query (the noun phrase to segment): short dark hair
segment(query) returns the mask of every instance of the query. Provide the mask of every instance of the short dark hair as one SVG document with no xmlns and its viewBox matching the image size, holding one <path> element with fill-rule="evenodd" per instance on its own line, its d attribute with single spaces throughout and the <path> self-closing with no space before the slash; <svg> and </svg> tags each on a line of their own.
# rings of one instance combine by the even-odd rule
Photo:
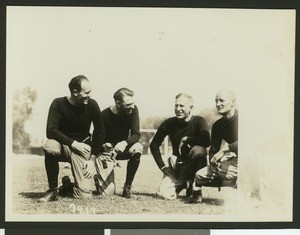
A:
<svg viewBox="0 0 300 235">
<path fill-rule="evenodd" d="M 134 92 L 131 90 L 127 88 L 121 88 L 115 92 L 113 96 L 114 100 L 117 101 L 123 101 L 123 98 L 125 95 L 133 97 L 131 96 L 134 96 Z"/>
<path fill-rule="evenodd" d="M 82 80 L 84 80 L 88 81 L 88 78 L 83 75 L 80 75 L 73 77 L 69 83 L 69 89 L 71 93 L 72 93 L 75 88 L 79 93 L 81 90 L 81 84 Z"/>
</svg>

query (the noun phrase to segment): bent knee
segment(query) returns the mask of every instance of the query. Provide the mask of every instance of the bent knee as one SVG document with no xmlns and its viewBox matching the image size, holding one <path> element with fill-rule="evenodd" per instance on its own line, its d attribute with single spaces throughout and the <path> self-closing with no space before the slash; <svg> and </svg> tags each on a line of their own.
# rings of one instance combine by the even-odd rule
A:
<svg viewBox="0 0 300 235">
<path fill-rule="evenodd" d="M 138 156 L 139 154 L 139 158 L 141 154 L 142 154 L 143 150 L 143 145 L 140 143 L 138 142 L 134 144 L 130 147 L 129 152 L 131 155 L 132 156 L 138 155 L 136 154 L 139 153 Z"/>
<path fill-rule="evenodd" d="M 43 151 L 48 154 L 51 155 L 52 155 L 56 156 L 61 154 L 61 150 L 62 148 L 61 144 L 57 141 L 52 139 L 48 139 L 43 148 Z"/>
<path fill-rule="evenodd" d="M 212 174 L 208 168 L 209 167 L 205 167 L 201 169 L 196 172 L 195 177 L 196 179 L 201 180 L 206 178 L 211 177 Z"/>
<path fill-rule="evenodd" d="M 195 146 L 190 150 L 189 155 L 190 157 L 201 156 L 205 156 L 207 155 L 207 151 L 206 148 L 197 145 Z"/>
</svg>

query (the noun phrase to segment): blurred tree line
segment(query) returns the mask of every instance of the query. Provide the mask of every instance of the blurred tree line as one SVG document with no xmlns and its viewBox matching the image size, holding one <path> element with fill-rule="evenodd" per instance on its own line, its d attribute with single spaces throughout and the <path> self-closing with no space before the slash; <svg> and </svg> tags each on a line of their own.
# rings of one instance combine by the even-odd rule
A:
<svg viewBox="0 0 300 235">
<path fill-rule="evenodd" d="M 25 149 L 29 148 L 30 142 L 30 134 L 26 132 L 25 127 L 26 122 L 32 118 L 32 109 L 35 102 L 36 102 L 37 96 L 36 90 L 30 88 L 30 87 L 23 88 L 25 89 L 15 91 L 13 97 L 13 123 L 12 132 L 13 153 L 24 153 Z"/>
</svg>

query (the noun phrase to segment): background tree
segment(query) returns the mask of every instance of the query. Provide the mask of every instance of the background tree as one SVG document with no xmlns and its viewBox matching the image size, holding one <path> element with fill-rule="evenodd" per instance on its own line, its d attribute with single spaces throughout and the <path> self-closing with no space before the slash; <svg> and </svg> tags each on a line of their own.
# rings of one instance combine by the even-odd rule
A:
<svg viewBox="0 0 300 235">
<path fill-rule="evenodd" d="M 198 115 L 199 115 L 205 118 L 207 122 L 209 130 L 210 132 L 212 127 L 212 126 L 214 122 L 220 118 L 221 118 L 221 115 L 219 115 L 215 107 L 210 107 L 212 108 L 206 108 L 201 110 Z"/>
<path fill-rule="evenodd" d="M 29 147 L 30 143 L 30 136 L 25 130 L 25 126 L 26 122 L 32 118 L 32 108 L 36 100 L 37 96 L 36 90 L 29 88 L 31 87 L 27 87 L 20 90 L 16 90 L 13 97 L 13 133 L 12 137 L 13 147 L 13 152 L 16 153 L 23 153 L 25 148 L 26 149 Z"/>
</svg>

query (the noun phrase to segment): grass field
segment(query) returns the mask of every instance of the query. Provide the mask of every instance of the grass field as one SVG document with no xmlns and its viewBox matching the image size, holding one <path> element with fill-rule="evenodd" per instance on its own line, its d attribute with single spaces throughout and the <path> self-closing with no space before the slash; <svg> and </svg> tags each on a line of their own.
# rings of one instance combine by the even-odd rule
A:
<svg viewBox="0 0 300 235">
<path fill-rule="evenodd" d="M 12 159 L 14 167 L 13 188 L 13 206 L 12 211 L 16 214 L 54 214 L 58 213 L 67 214 L 195 214 L 214 215 L 232 213 L 236 211 L 235 205 L 230 198 L 235 194 L 234 190 L 230 188 L 226 188 L 220 192 L 215 188 L 205 188 L 204 193 L 204 199 L 202 204 L 192 205 L 186 203 L 185 194 L 184 190 L 176 201 L 169 201 L 155 198 L 155 194 L 159 186 L 162 176 L 152 157 L 153 156 L 143 155 L 140 166 L 136 175 L 133 185 L 133 193 L 137 196 L 133 199 L 126 199 L 120 196 L 125 177 L 126 161 L 120 161 L 122 168 L 116 168 L 115 172 L 116 176 L 117 194 L 111 197 L 105 196 L 96 196 L 92 199 L 84 200 L 68 198 L 59 198 L 57 202 L 38 203 L 38 198 L 42 197 L 47 187 L 47 181 L 44 166 L 44 157 L 32 155 L 16 155 Z M 64 163 L 60 163 L 60 171 L 59 180 L 65 175 L 71 176 L 71 169 L 64 169 Z"/>
</svg>

